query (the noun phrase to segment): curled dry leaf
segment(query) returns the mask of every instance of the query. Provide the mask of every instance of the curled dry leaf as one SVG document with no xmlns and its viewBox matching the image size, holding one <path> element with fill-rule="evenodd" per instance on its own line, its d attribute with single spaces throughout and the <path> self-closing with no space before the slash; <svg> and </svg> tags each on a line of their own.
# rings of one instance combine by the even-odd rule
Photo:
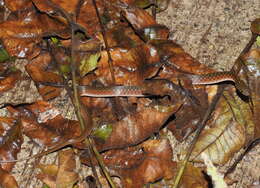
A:
<svg viewBox="0 0 260 188">
<path fill-rule="evenodd" d="M 200 88 L 202 89 L 191 90 L 191 95 L 197 99 L 190 98 L 190 100 L 185 100 L 182 106 L 179 111 L 175 113 L 176 118 L 169 122 L 169 124 L 167 127 L 172 133 L 175 137 L 177 140 L 182 141 L 197 128 L 197 124 L 201 119 L 201 115 L 204 114 L 208 106 L 207 93 L 204 88 Z"/>
<path fill-rule="evenodd" d="M 195 167 L 190 163 L 188 163 L 186 167 L 183 175 L 179 186 L 181 187 L 190 188 L 206 188 L 208 187 L 208 183 L 205 179 L 203 172 L 202 174 L 202 169 Z"/>
<path fill-rule="evenodd" d="M 10 117 L 0 117 L 0 134 L 1 132 L 0 141 L 1 139 L 0 148 L 0 159 L 1 161 L 17 159 L 17 155 L 21 148 L 22 142 L 23 144 L 23 139 L 21 129 L 21 121 Z M 10 171 L 11 171 L 14 165 L 14 163 L 2 163 L 1 166 L 1 170 Z"/>
<path fill-rule="evenodd" d="M 15 85 L 15 83 L 21 79 L 21 71 L 17 70 L 12 70 L 7 72 L 10 72 L 6 74 L 2 77 L 4 78 L 0 78 L 0 92 L 4 92 L 9 90 L 12 89 Z"/>
<path fill-rule="evenodd" d="M 126 18 L 136 30 L 141 29 L 146 27 L 151 26 L 156 24 L 156 22 L 152 16 L 146 11 L 143 9 L 138 8 L 134 7 L 130 7 L 123 9 L 124 13 L 124 15 Z"/>
<path fill-rule="evenodd" d="M 7 8 L 11 11 L 16 11 L 23 10 L 29 8 L 33 7 L 32 6 L 32 4 L 31 0 L 23 0 L 17 1 L 9 0 L 5 0 L 4 2 Z"/>
<path fill-rule="evenodd" d="M 70 150 L 60 151 L 58 155 L 58 160 L 59 164 L 57 165 L 46 165 L 40 164 L 39 167 L 41 169 L 42 173 L 37 175 L 37 178 L 44 182 L 46 184 L 51 188 L 60 187 L 60 188 L 64 188 L 73 187 L 79 179 L 78 175 L 75 171 L 76 165 L 75 156 L 73 150 L 69 149 Z"/>
<path fill-rule="evenodd" d="M 144 45 L 134 48 L 130 50 L 123 50 L 119 48 L 111 51 L 111 56 L 113 60 L 115 78 L 118 85 L 141 85 L 144 79 L 151 77 L 156 74 L 159 68 L 152 65 L 154 62 L 149 61 L 146 57 L 150 55 L 141 53 L 139 52 L 144 49 L 144 53 L 149 50 L 149 46 Z M 100 60 L 98 64 L 98 68 L 95 72 L 99 79 L 106 83 L 110 83 L 111 81 L 110 71 L 109 70 L 107 53 L 104 51 L 102 51 Z"/>
<path fill-rule="evenodd" d="M 16 82 L 21 79 L 21 71 L 17 70 L 16 68 L 11 66 L 11 65 L 13 62 L 13 60 L 12 59 L 4 48 L 3 49 L 1 44 L 0 46 L 0 93 L 7 91 L 13 88 L 14 87 Z"/>
<path fill-rule="evenodd" d="M 67 23 L 67 21 L 64 17 L 64 13 L 60 12 L 63 10 L 68 14 L 74 14 L 76 17 L 76 21 L 80 26 L 84 28 L 84 30 L 88 36 L 93 36 L 100 31 L 100 24 L 92 0 L 87 0 L 83 2 L 76 0 L 71 1 L 55 0 L 48 0 L 44 1 L 38 0 L 32 0 L 38 9 L 59 20 L 63 22 L 63 23 Z M 111 6 L 111 3 L 116 2 L 116 0 L 113 0 L 108 3 L 105 1 L 96 1 L 97 7 L 102 20 L 102 24 L 109 24 L 109 22 L 120 22 L 119 17 L 120 19 L 120 14 L 115 12 L 119 12 L 115 6 Z M 52 14 L 56 11 L 56 15 Z"/>
<path fill-rule="evenodd" d="M 111 150 L 106 152 L 102 154 L 104 162 L 110 170 L 111 169 L 115 176 L 119 176 L 124 186 L 129 188 L 132 187 L 141 187 L 147 183 L 151 183 L 163 178 L 167 180 L 173 178 L 176 166 L 176 163 L 172 161 L 172 149 L 168 140 L 166 139 L 162 139 L 160 140 L 149 140 L 137 146 L 132 147 L 123 149 L 115 150 Z M 84 163 L 89 164 L 89 162 L 82 156 L 82 160 Z"/>
<path fill-rule="evenodd" d="M 156 6 L 153 4 L 155 4 L 153 0 L 121 0 L 124 2 L 130 5 L 131 6 L 135 6 L 141 8 L 147 8 L 151 6 L 155 6 L 156 8 L 156 12 L 157 12 L 167 9 L 169 2 L 169 0 L 157 0 L 156 2 Z"/>
<path fill-rule="evenodd" d="M 260 35 L 260 18 L 258 18 L 254 20 L 251 24 L 251 28 L 250 28 L 253 33 L 259 35 Z"/>
<path fill-rule="evenodd" d="M 17 188 L 19 187 L 14 177 L 6 171 L 4 170 L 0 167 L 0 186 L 4 188 Z"/>
<path fill-rule="evenodd" d="M 4 46 L 8 52 L 12 56 L 16 56 L 22 58 L 28 57 L 32 58 L 38 55 L 40 51 L 38 44 L 42 42 L 42 37 L 50 35 L 58 35 L 62 37 L 68 36 L 66 32 L 66 26 L 63 24 L 55 20 L 50 18 L 48 15 L 37 12 L 33 7 L 24 11 L 19 14 L 18 18 L 14 19 L 10 19 L 0 24 L 1 29 L 0 34 L 0 38 L 2 41 Z"/>
<path fill-rule="evenodd" d="M 258 49 L 254 49 L 244 56 L 244 62 L 248 69 L 248 73 L 249 79 L 250 89 L 252 93 L 251 95 L 252 99 L 253 107 L 253 117 L 252 119 L 254 123 L 254 129 L 252 125 L 252 128 L 250 134 L 253 135 L 252 140 L 260 138 L 260 127 L 259 123 L 260 119 L 260 99 L 259 101 L 260 95 L 260 81 L 259 77 L 260 65 L 260 50 Z"/>
<path fill-rule="evenodd" d="M 246 126 L 248 126 L 243 119 L 244 116 L 241 113 L 239 105 L 234 102 L 231 105 L 230 103 L 232 99 L 226 100 L 222 98 L 219 103 L 210 122 L 210 128 L 203 131 L 198 140 L 192 153 L 191 159 L 196 161 L 199 159 L 195 158 L 203 152 L 207 154 L 212 162 L 216 164 L 224 164 L 232 157 L 234 153 L 238 151 L 243 147 L 246 142 Z M 199 157 L 200 161 L 202 159 Z"/>
<path fill-rule="evenodd" d="M 153 133 L 158 132 L 163 125 L 169 117 L 171 115 L 176 112 L 179 108 L 181 104 L 177 104 L 168 106 L 159 105 L 151 106 L 146 106 L 143 104 L 138 104 L 137 110 L 135 114 L 128 115 L 121 120 L 113 124 L 113 129 L 111 133 L 104 143 L 98 143 L 101 150 L 105 150 L 115 148 L 121 148 L 134 145 L 139 143 L 151 136 Z"/>
<path fill-rule="evenodd" d="M 28 64 L 26 66 L 26 70 L 36 84 L 39 92 L 45 101 L 46 100 L 52 99 L 60 95 L 62 88 L 59 88 L 48 85 L 43 85 L 46 84 L 58 84 L 62 83 L 63 79 L 60 75 L 56 73 L 54 68 L 49 68 L 51 63 L 51 58 L 49 53 L 41 53 L 39 56 L 34 59 Z"/>
<path fill-rule="evenodd" d="M 259 66 L 260 54 L 260 50 L 252 50 L 243 57 L 244 61 L 245 68 L 241 69 L 242 73 L 238 74 L 242 74 L 246 73 L 249 78 L 249 85 L 251 92 L 251 98 L 253 105 L 253 110 L 250 106 L 250 103 L 243 100 L 235 95 L 233 90 L 229 88 L 228 92 L 225 92 L 216 109 L 209 125 L 211 127 L 204 131 L 200 137 L 196 145 L 193 153 L 193 157 L 197 156 L 203 151 L 205 151 L 212 161 L 217 164 L 225 164 L 233 155 L 233 154 L 239 150 L 245 145 L 254 140 L 259 138 L 259 125 L 258 121 L 259 115 L 259 85 L 259 76 L 258 76 L 260 68 Z M 248 70 L 245 72 L 244 70 Z"/>
<path fill-rule="evenodd" d="M 80 129 L 79 125 L 77 121 L 67 119 L 62 117 L 58 109 L 55 108 L 47 102 L 43 101 L 38 101 L 33 104 L 29 105 L 25 105 L 21 107 L 16 108 L 17 112 L 15 114 L 21 117 L 21 122 L 24 134 L 26 135 L 40 145 L 48 146 L 52 146 L 58 143 L 64 142 L 72 138 L 77 138 L 80 134 Z"/>
<path fill-rule="evenodd" d="M 100 23 L 99 22 L 95 8 L 93 4 L 92 0 L 86 0 L 88 1 L 84 1 L 79 11 L 77 19 L 77 23 L 81 25 L 85 28 L 87 35 L 91 36 L 95 36 L 96 34 L 97 33 L 101 31 Z M 118 0 L 112 0 L 108 2 L 109 1 L 101 1 L 97 0 L 96 3 L 101 20 L 102 24 L 104 24 L 105 29 L 107 24 L 108 26 L 109 24 L 113 25 L 116 23 L 120 23 L 120 17 L 119 10 L 116 6 L 112 6 L 113 2 L 115 2 Z"/>
</svg>

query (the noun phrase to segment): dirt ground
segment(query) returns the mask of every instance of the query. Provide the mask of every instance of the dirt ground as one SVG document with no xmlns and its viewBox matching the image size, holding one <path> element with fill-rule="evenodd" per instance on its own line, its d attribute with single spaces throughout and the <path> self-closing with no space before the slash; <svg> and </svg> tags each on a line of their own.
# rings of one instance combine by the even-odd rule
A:
<svg viewBox="0 0 260 188">
<path fill-rule="evenodd" d="M 250 22 L 256 18 L 260 18 L 260 0 L 170 0 L 168 9 L 158 15 L 158 22 L 165 25 L 171 29 L 171 38 L 181 45 L 184 49 L 201 62 L 220 70 L 228 69 L 232 67 L 234 61 L 249 40 L 251 35 L 250 28 Z M 245 188 L 251 185 L 260 185 L 259 181 L 260 167 L 260 144 L 244 158 L 235 171 L 232 176 L 237 182 L 230 187 Z M 34 101 L 38 96 L 35 89 L 35 94 L 24 92 L 30 87 L 34 88 L 33 84 L 26 82 L 24 87 L 20 87 L 19 92 L 15 90 L 1 97 L 0 105 L 7 101 L 11 100 L 18 103 Z M 22 187 L 39 187 L 39 181 L 27 178 L 31 177 L 32 169 L 32 164 L 18 163 L 13 171 Z M 62 105 L 64 110 L 69 108 L 68 104 L 64 107 L 64 102 L 62 98 L 55 101 L 57 106 Z M 25 143 L 23 147 L 27 156 L 30 150 Z M 23 152 L 18 158 L 25 155 Z M 0 115 L 4 115 L 3 110 Z M 84 169 L 84 174 L 88 173 Z M 27 170 L 24 171 L 25 165 Z M 21 69 L 23 68 L 20 63 Z"/>
</svg>

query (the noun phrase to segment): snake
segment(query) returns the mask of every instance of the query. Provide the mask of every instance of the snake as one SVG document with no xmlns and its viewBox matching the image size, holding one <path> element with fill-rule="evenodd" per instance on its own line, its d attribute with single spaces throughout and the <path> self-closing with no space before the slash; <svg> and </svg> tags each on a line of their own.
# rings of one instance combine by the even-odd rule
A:
<svg viewBox="0 0 260 188">
<path fill-rule="evenodd" d="M 90 97 L 132 97 L 130 96 L 137 97 L 143 97 L 148 95 L 146 94 L 145 93 L 145 87 L 141 86 L 113 86 L 97 87 L 82 85 L 78 87 L 80 95 L 80 96 L 85 97 L 85 96 Z M 217 84 L 222 82 L 229 81 L 233 82 L 237 90 L 238 90 L 244 95 L 249 97 L 249 93 L 248 89 L 243 81 L 238 78 L 237 77 L 234 72 L 235 71 L 224 71 L 222 72 L 216 72 L 212 73 L 195 75 L 193 74 L 188 75 L 188 76 L 191 80 L 193 85 L 204 85 Z"/>
</svg>

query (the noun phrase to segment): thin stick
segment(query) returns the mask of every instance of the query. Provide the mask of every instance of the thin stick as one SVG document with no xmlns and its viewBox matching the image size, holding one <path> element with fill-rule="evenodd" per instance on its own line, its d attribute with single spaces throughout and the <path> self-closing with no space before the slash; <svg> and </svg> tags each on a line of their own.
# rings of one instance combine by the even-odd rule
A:
<svg viewBox="0 0 260 188">
<path fill-rule="evenodd" d="M 111 75 L 112 80 L 112 84 L 115 85 L 115 78 L 114 74 L 113 61 L 110 53 L 108 44 L 107 40 L 104 26 L 103 26 L 101 18 L 98 10 L 97 5 L 95 0 L 92 0 L 93 5 L 95 9 L 97 17 L 98 18 L 101 30 L 101 31 L 105 45 L 105 49 L 107 53 L 108 57 L 108 62 Z"/>
<path fill-rule="evenodd" d="M 71 42 L 72 42 L 71 47 L 71 61 L 72 79 L 73 92 L 75 103 L 76 109 L 75 109 L 77 117 L 79 121 L 82 131 L 83 132 L 87 129 L 86 124 L 83 119 L 81 114 L 82 110 L 77 87 L 78 86 L 76 76 L 76 64 L 74 59 L 75 55 L 74 47 L 75 45 L 75 38 L 73 26 L 72 25 Z M 85 142 L 90 150 L 93 150 L 96 158 L 97 159 L 100 166 L 105 175 L 106 178 L 112 188 L 115 188 L 115 186 L 107 170 L 106 169 L 101 156 L 97 150 L 94 144 L 92 143 L 90 138 L 88 136 L 86 140 L 85 138 Z"/>
<path fill-rule="evenodd" d="M 187 153 L 175 179 L 174 182 L 173 188 L 177 188 L 178 186 L 185 169 L 190 157 L 195 145 L 197 140 L 200 135 L 200 134 L 204 128 L 211 114 L 214 110 L 219 100 L 222 95 L 222 93 L 224 90 L 225 85 L 221 85 L 218 89 L 218 92 L 214 97 L 202 120 L 199 124 L 197 131 L 193 140 L 190 146 L 187 151 Z"/>
</svg>

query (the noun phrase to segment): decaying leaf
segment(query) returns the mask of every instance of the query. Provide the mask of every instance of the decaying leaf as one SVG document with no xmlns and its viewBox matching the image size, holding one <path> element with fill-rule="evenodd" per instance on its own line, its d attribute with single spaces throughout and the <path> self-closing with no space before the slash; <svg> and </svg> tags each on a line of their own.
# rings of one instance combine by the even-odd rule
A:
<svg viewBox="0 0 260 188">
<path fill-rule="evenodd" d="M 205 130 L 200 137 L 197 143 L 193 152 L 193 157 L 197 157 L 200 153 L 204 151 L 210 158 L 214 163 L 219 164 L 224 164 L 232 157 L 234 153 L 253 140 L 259 138 L 258 114 L 259 102 L 259 78 L 258 73 L 260 69 L 259 64 L 260 56 L 259 50 L 251 50 L 245 57 L 245 64 L 248 70 L 247 74 L 250 79 L 249 85 L 252 93 L 251 96 L 252 97 L 253 109 L 251 108 L 249 103 L 243 100 L 235 95 L 233 90 L 230 87 L 228 92 L 225 92 L 216 109 L 210 123 L 210 128 Z M 252 114 L 252 110 L 254 111 Z"/>
<path fill-rule="evenodd" d="M 39 56 L 34 59 L 28 64 L 26 66 L 26 70 L 33 80 L 37 85 L 38 91 L 45 101 L 46 100 L 52 99 L 60 95 L 62 88 L 52 87 L 54 86 L 43 85 L 46 84 L 57 84 L 62 83 L 62 77 L 53 70 L 45 70 L 50 66 L 51 60 L 51 58 L 49 53 L 41 53 Z"/>
<path fill-rule="evenodd" d="M 91 54 L 90 56 L 86 57 L 85 58 L 81 60 L 79 70 L 80 70 L 80 74 L 82 77 L 86 75 L 88 73 L 93 70 L 97 67 L 98 59 L 100 58 L 100 54 Z"/>
<path fill-rule="evenodd" d="M 198 140 L 192 154 L 192 160 L 196 160 L 199 158 L 194 158 L 203 152 L 207 154 L 210 158 L 213 163 L 218 164 L 224 164 L 232 157 L 234 153 L 241 149 L 244 145 L 246 141 L 245 122 L 241 122 L 235 118 L 240 115 L 241 115 L 239 109 L 235 115 L 233 109 L 229 107 L 229 102 L 224 99 L 221 99 L 219 105 L 215 111 L 213 117 L 211 121 L 211 127 L 203 131 Z"/>
<path fill-rule="evenodd" d="M 251 25 L 251 29 L 250 27 L 251 31 L 255 34 L 258 34 L 259 36 L 260 32 L 260 18 L 258 18 L 254 20 Z"/>
<path fill-rule="evenodd" d="M 119 176 L 125 188 L 126 187 L 141 187 L 146 184 L 154 182 L 162 178 L 168 180 L 172 178 L 174 174 L 176 166 L 176 163 L 172 161 L 172 149 L 167 139 L 163 139 L 159 140 L 149 140 L 137 146 L 132 147 L 123 149 L 115 150 L 111 150 L 106 152 L 102 155 L 104 159 L 105 164 L 113 171 L 115 176 Z M 81 160 L 85 163 L 89 164 L 88 159 L 86 159 L 82 156 Z"/>
<path fill-rule="evenodd" d="M 75 138 L 80 135 L 80 129 L 79 125 L 77 121 L 67 119 L 62 117 L 58 109 L 55 108 L 47 102 L 43 101 L 38 101 L 33 104 L 29 105 L 24 105 L 26 106 L 16 108 L 17 114 L 21 119 L 21 124 L 23 129 L 23 133 L 33 140 L 41 146 L 52 146 L 58 143 L 62 143 L 72 138 Z"/>
<path fill-rule="evenodd" d="M 40 164 L 39 167 L 41 169 L 42 173 L 37 175 L 37 177 L 51 188 L 59 187 L 60 188 L 67 188 L 72 187 L 76 184 L 79 179 L 79 175 L 75 172 L 76 164 L 74 152 L 71 149 L 63 151 L 60 151 L 58 156 L 59 164 L 57 165 L 46 165 Z"/>
<path fill-rule="evenodd" d="M 12 1 L 14 0 L 5 0 L 5 2 L 4 0 L 5 4 L 10 11 L 14 11 L 23 10 L 27 8 L 29 8 L 33 5 L 32 4 L 30 0 Z"/>
<path fill-rule="evenodd" d="M 115 148 L 121 148 L 134 145 L 139 143 L 148 138 L 152 134 L 159 131 L 159 130 L 166 121 L 168 117 L 179 109 L 179 105 L 173 106 L 158 106 L 160 105 L 152 106 L 146 106 L 142 105 L 138 105 L 136 113 L 132 115 L 128 115 L 120 121 L 113 124 L 113 129 L 111 133 L 104 143 L 96 142 L 101 145 L 99 146 L 101 150 L 105 150 Z"/>
<path fill-rule="evenodd" d="M 202 169 L 195 167 L 190 163 L 189 162 L 185 170 L 181 181 L 180 184 L 181 187 L 190 188 L 207 188 L 208 186 L 208 182 L 206 181 L 202 172 Z"/>
<path fill-rule="evenodd" d="M 60 143 L 70 144 L 75 148 L 86 149 L 85 144 L 72 142 L 87 135 L 94 140 L 95 147 L 101 152 L 105 163 L 113 176 L 120 177 L 123 187 L 141 187 L 152 183 L 156 186 L 160 186 L 162 182 L 156 183 L 163 178 L 165 186 L 171 186 L 170 180 L 175 176 L 176 163 L 172 161 L 172 149 L 167 139 L 150 140 L 154 133 L 158 133 L 162 127 L 168 127 L 179 141 L 184 141 L 198 126 L 215 94 L 216 87 L 196 85 L 192 80 L 192 76 L 215 73 L 216 71 L 198 62 L 179 45 L 168 38 L 171 30 L 155 21 L 155 13 L 168 7 L 169 0 L 73 0 L 69 1 L 59 0 L 23 0 L 17 1 L 5 0 L 0 8 L 0 25 L 0 39 L 2 45 L 0 49 L 0 94 L 10 89 L 21 79 L 33 80 L 43 100 L 11 107 L 6 104 L 12 117 L 0 117 L 2 141 L 0 148 L 1 160 L 15 160 L 22 141 L 22 133 L 41 146 L 54 147 Z M 244 56 L 244 66 L 236 64 L 233 68 L 241 79 L 250 86 L 250 95 L 248 99 L 237 96 L 233 87 L 227 87 L 207 125 L 197 142 L 191 158 L 193 162 L 201 160 L 201 152 L 206 153 L 213 162 L 219 165 L 225 164 L 231 157 L 247 143 L 260 137 L 259 119 L 260 115 L 259 69 L 260 50 L 256 49 Z M 50 187 L 73 187 L 80 178 L 75 171 L 75 156 L 71 149 L 59 153 L 59 165 L 38 165 L 43 172 L 37 177 Z M 119 91 L 114 89 L 111 95 L 104 97 L 82 95 L 79 100 L 74 96 L 76 88 L 100 88 L 102 93 L 102 87 L 111 88 L 123 88 L 131 86 L 142 91 L 141 97 L 111 97 Z M 48 101 L 60 96 L 64 88 L 72 102 L 85 121 L 81 129 L 78 121 L 64 118 Z M 181 187 L 207 187 L 207 183 L 200 169 L 188 164 L 181 183 Z M 3 163 L 0 169 L 0 186 L 19 187 L 8 172 L 13 168 L 13 163 Z M 29 58 L 25 68 L 30 77 L 13 67 L 13 58 Z M 259 35 L 259 18 L 251 24 L 251 30 L 254 35 Z M 81 155 L 81 162 L 89 165 L 89 156 Z M 7 8 L 11 15 L 5 15 Z M 9 180 L 11 185 L 3 184 Z M 79 108 L 78 101 L 83 103 Z M 148 12 L 150 7 L 153 15 Z"/>
<path fill-rule="evenodd" d="M 0 167 L 0 186 L 6 188 L 17 188 L 19 187 L 14 177 L 6 171 L 4 170 Z"/>
<path fill-rule="evenodd" d="M 10 55 L 18 57 L 23 58 L 27 57 L 32 58 L 38 55 L 40 51 L 40 49 L 38 45 L 41 41 L 44 36 L 56 34 L 61 36 L 66 37 L 66 26 L 58 21 L 51 19 L 45 14 L 40 13 L 36 11 L 36 10 L 32 7 L 22 12 L 16 20 L 8 20 L 0 24 L 1 29 L 0 34 L 0 38 L 2 41 L 4 46 Z"/>
<path fill-rule="evenodd" d="M 259 76 L 260 66 L 260 50 L 258 49 L 253 49 L 255 50 L 251 50 L 248 54 L 246 54 L 244 58 L 245 62 L 245 64 L 247 67 L 249 71 L 248 74 L 250 81 L 250 87 L 252 94 L 253 111 L 254 113 L 252 114 L 253 118 L 252 117 L 253 122 L 252 129 L 251 127 L 250 134 L 255 136 L 251 137 L 252 140 L 260 138 L 260 127 L 259 123 L 260 113 L 259 115 L 260 109 L 260 99 L 259 101 L 260 95 L 260 80 Z"/>
<path fill-rule="evenodd" d="M 23 141 L 21 126 L 21 124 L 20 120 L 9 117 L 0 117 L 0 132 L 1 136 L 0 151 L 0 160 L 4 161 L 5 160 L 10 160 L 17 159 L 17 155 L 21 148 Z M 2 163 L 1 166 L 1 170 L 4 170 L 9 172 L 13 169 L 14 163 Z"/>
<path fill-rule="evenodd" d="M 9 90 L 13 88 L 18 80 L 21 79 L 21 71 L 15 69 L 9 68 L 9 70 L 7 70 L 7 74 L 3 75 L 2 79 L 1 77 L 0 80 L 0 92 L 4 92 Z"/>
</svg>

